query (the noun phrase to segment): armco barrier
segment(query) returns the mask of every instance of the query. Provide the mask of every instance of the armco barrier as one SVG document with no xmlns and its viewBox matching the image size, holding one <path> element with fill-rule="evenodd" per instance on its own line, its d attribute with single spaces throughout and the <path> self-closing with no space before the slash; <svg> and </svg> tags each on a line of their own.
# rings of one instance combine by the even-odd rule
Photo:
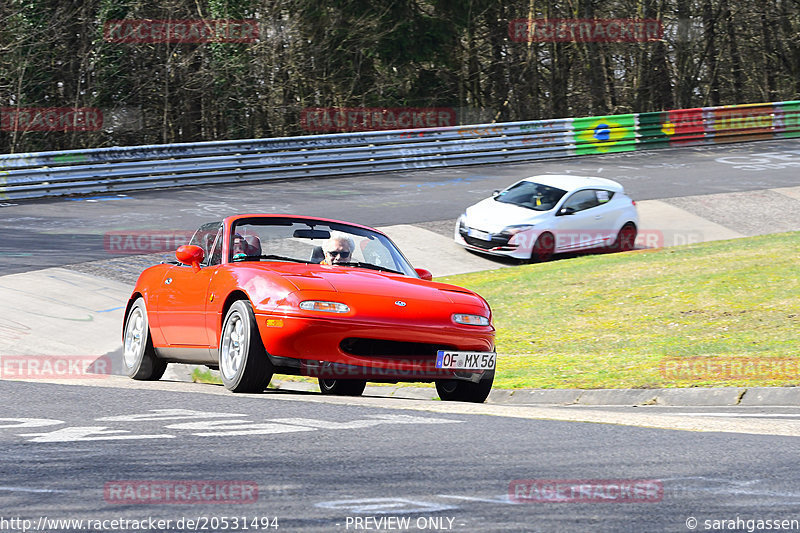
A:
<svg viewBox="0 0 800 533">
<path fill-rule="evenodd" d="M 447 127 L 424 129 L 333 134 L 279 138 L 123 147 L 0 155 L 0 199 L 22 199 L 74 194 L 104 193 L 168 187 L 304 177 L 324 177 L 360 173 L 523 161 L 578 155 L 619 152 L 677 146 L 800 137 L 800 101 L 674 110 L 662 112 Z"/>
</svg>

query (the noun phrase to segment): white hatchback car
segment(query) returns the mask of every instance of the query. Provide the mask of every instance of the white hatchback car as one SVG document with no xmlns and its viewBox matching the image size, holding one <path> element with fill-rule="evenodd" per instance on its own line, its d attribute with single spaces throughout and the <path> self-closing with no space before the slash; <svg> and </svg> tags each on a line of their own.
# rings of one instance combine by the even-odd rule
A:
<svg viewBox="0 0 800 533">
<path fill-rule="evenodd" d="M 526 178 L 466 209 L 456 223 L 454 239 L 457 243 L 473 251 L 523 260 L 546 261 L 555 253 L 601 248 L 617 251 L 633 250 L 639 223 L 635 201 L 628 197 L 619 183 L 603 178 L 566 175 L 539 175 Z"/>
</svg>

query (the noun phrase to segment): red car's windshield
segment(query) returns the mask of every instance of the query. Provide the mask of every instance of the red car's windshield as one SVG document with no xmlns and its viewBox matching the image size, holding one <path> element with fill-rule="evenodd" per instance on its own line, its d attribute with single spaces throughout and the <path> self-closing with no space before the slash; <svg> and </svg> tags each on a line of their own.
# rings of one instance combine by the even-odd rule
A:
<svg viewBox="0 0 800 533">
<path fill-rule="evenodd" d="M 366 268 L 395 272 L 414 277 L 419 277 L 413 268 L 388 238 L 381 234 L 367 229 L 338 223 L 298 218 L 249 218 L 236 221 L 232 229 L 228 261 L 286 261 Z"/>
</svg>

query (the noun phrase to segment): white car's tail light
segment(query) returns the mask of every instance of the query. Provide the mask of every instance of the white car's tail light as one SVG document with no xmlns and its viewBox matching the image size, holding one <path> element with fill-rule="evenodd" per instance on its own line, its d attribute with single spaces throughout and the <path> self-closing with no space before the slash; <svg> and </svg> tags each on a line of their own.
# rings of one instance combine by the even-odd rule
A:
<svg viewBox="0 0 800 533">
<path fill-rule="evenodd" d="M 464 314 L 454 314 L 452 317 L 453 321 L 459 324 L 479 326 L 487 326 L 491 324 L 488 318 L 480 315 Z"/>
<path fill-rule="evenodd" d="M 350 311 L 350 308 L 345 304 L 337 302 L 327 301 L 308 300 L 300 303 L 299 307 L 304 310 L 313 311 L 318 311 L 336 313 L 346 313 Z"/>
</svg>

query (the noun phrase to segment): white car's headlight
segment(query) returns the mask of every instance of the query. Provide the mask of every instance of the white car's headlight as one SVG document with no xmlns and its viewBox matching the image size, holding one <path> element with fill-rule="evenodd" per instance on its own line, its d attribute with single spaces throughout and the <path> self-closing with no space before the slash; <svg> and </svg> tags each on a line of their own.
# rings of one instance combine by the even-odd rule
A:
<svg viewBox="0 0 800 533">
<path fill-rule="evenodd" d="M 460 215 L 457 221 L 457 226 L 459 230 L 459 231 L 464 232 L 467 230 L 466 223 L 466 213 L 462 213 L 464 214 Z"/>
<path fill-rule="evenodd" d="M 508 226 L 503 229 L 501 233 L 505 234 L 514 235 L 521 232 L 533 229 L 536 226 L 532 224 L 526 224 L 524 225 L 516 225 Z"/>
<path fill-rule="evenodd" d="M 481 326 L 487 326 L 491 324 L 488 318 L 480 315 L 466 314 L 454 314 L 452 317 L 453 321 L 459 324 Z"/>
<path fill-rule="evenodd" d="M 299 307 L 304 310 L 337 313 L 346 313 L 350 311 L 350 308 L 345 304 L 339 302 L 327 301 L 308 300 L 300 302 Z"/>
</svg>

